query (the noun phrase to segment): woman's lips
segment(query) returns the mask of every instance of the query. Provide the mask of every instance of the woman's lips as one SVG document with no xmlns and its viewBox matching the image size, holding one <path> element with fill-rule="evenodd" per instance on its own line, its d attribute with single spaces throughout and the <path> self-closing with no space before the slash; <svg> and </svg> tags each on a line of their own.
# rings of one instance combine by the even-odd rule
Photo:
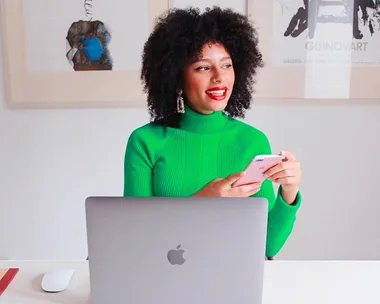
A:
<svg viewBox="0 0 380 304">
<path fill-rule="evenodd" d="M 207 96 L 210 98 L 214 100 L 222 100 L 226 98 L 227 92 L 227 88 L 225 87 L 215 87 L 217 88 L 212 88 L 206 91 Z"/>
</svg>

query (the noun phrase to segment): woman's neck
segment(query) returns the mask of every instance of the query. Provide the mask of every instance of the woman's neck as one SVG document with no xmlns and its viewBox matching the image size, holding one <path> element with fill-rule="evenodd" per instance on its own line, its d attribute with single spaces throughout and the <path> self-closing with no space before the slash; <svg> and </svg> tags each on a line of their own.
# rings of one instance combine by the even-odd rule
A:
<svg viewBox="0 0 380 304">
<path fill-rule="evenodd" d="M 180 124 L 180 128 L 187 131 L 197 133 L 206 134 L 213 133 L 217 133 L 223 130 L 226 126 L 228 122 L 228 116 L 222 111 L 216 111 L 209 114 L 203 114 L 193 109 L 186 104 L 185 107 L 185 113 L 181 114 Z"/>
</svg>

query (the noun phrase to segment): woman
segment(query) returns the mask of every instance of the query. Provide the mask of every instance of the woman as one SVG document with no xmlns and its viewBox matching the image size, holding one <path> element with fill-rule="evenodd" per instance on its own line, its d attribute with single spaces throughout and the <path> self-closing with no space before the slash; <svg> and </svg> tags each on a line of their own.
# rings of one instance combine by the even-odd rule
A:
<svg viewBox="0 0 380 304">
<path fill-rule="evenodd" d="M 214 7 L 201 14 L 197 9 L 190 8 L 186 10 L 173 9 L 159 18 L 155 27 L 144 47 L 141 77 L 148 96 L 148 105 L 151 121 L 133 131 L 129 138 L 125 155 L 125 167 L 124 196 L 164 196 L 265 197 L 269 200 L 268 230 L 266 255 L 271 258 L 278 253 L 293 229 L 296 213 L 300 205 L 301 197 L 298 189 L 301 175 L 300 166 L 292 152 L 284 152 L 285 161 L 267 172 L 267 179 L 261 184 L 256 183 L 238 187 L 233 185 L 240 177 L 246 167 L 256 154 L 270 154 L 271 150 L 267 137 L 263 132 L 236 119 L 244 117 L 244 113 L 250 106 L 256 69 L 262 65 L 262 57 L 257 47 L 258 42 L 255 32 L 246 17 L 235 12 Z M 280 185 L 277 195 L 274 194 L 273 182 Z"/>
</svg>

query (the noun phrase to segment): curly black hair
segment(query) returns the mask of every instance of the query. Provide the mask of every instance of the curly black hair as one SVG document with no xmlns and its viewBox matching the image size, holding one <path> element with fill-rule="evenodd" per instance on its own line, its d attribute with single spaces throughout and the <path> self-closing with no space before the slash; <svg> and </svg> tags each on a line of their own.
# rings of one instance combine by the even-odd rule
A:
<svg viewBox="0 0 380 304">
<path fill-rule="evenodd" d="M 158 17 L 153 30 L 144 46 L 142 58 L 141 78 L 145 93 L 147 93 L 148 110 L 153 123 L 173 127 L 179 127 L 180 114 L 176 112 L 178 91 L 181 86 L 184 69 L 189 60 L 200 54 L 203 46 L 207 43 L 221 43 L 231 55 L 235 73 L 235 82 L 231 96 L 224 111 L 232 117 L 239 117 L 244 118 L 245 110 L 249 109 L 252 98 L 254 79 L 257 68 L 263 66 L 262 55 L 258 48 L 257 32 L 247 17 L 230 9 L 225 9 L 215 6 L 211 8 L 207 8 L 202 14 L 198 8 L 190 7 L 186 9 L 173 8 Z"/>
</svg>

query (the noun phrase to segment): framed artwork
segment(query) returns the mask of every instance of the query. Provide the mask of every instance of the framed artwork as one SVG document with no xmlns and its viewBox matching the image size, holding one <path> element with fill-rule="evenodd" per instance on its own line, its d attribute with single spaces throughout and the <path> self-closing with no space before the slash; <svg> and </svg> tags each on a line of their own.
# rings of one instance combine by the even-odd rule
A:
<svg viewBox="0 0 380 304">
<path fill-rule="evenodd" d="M 262 52 L 265 66 L 258 72 L 255 97 L 259 98 L 288 99 L 369 99 L 380 100 L 380 0 L 250 0 L 248 6 L 248 15 L 258 30 L 260 48 Z"/>
<path fill-rule="evenodd" d="M 132 6 L 130 1 L 118 0 L 0 0 L 0 23 L 4 58 L 6 101 L 10 108 L 31 107 L 82 107 L 105 106 L 132 106 L 141 105 L 146 101 L 140 78 L 141 55 L 144 44 L 152 28 L 155 18 L 168 8 L 168 0 L 145 0 L 134 2 Z"/>
</svg>

